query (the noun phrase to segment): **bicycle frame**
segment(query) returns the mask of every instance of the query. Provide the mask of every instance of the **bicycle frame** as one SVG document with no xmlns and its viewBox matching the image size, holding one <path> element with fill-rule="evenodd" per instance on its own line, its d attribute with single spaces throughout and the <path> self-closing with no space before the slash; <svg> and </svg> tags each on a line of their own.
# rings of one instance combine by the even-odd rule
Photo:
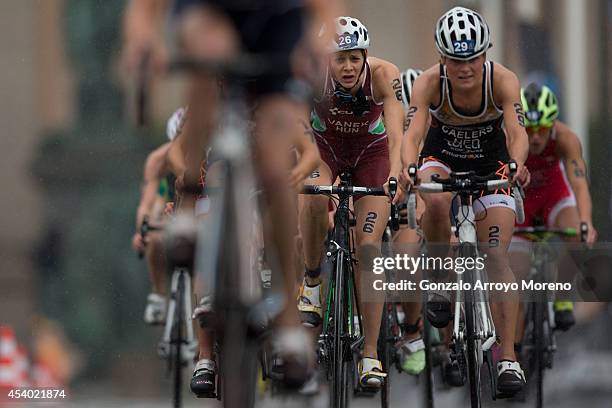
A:
<svg viewBox="0 0 612 408">
<path fill-rule="evenodd" d="M 493 399 L 497 399 L 496 377 L 493 373 L 491 347 L 496 341 L 495 330 L 486 290 L 473 288 L 475 282 L 485 283 L 487 277 L 484 270 L 477 266 L 457 275 L 457 286 L 453 327 L 452 355 L 457 359 L 462 370 L 467 367 L 470 386 L 471 407 L 477 408 L 481 407 L 481 382 L 480 373 L 482 364 L 486 362 L 489 370 Z M 490 191 L 502 188 L 507 188 L 510 184 L 508 180 L 501 180 L 494 174 L 483 177 L 471 172 L 465 173 L 451 173 L 448 179 L 432 178 L 433 183 L 421 183 L 418 188 L 424 193 L 455 192 L 459 198 L 460 202 L 456 218 L 460 256 L 476 258 L 478 254 L 477 234 L 474 222 L 475 218 L 472 206 L 472 196 L 479 191 Z M 463 294 L 461 289 L 464 281 L 469 282 L 471 289 Z M 516 163 L 509 162 L 510 175 L 515 174 L 517 167 Z M 416 168 L 412 167 L 408 171 L 412 176 L 416 176 Z M 408 214 L 414 216 L 415 208 L 409 208 Z M 515 199 L 519 208 L 523 202 Z M 466 362 L 464 353 L 468 353 Z"/>
<path fill-rule="evenodd" d="M 334 266 L 334 270 L 329 280 L 326 299 L 326 310 L 324 315 L 322 332 L 318 339 L 320 361 L 327 365 L 328 377 L 332 379 L 331 400 L 331 406 L 335 408 L 344 408 L 348 402 L 348 387 L 350 368 L 348 364 L 356 361 L 351 357 L 356 354 L 365 340 L 353 267 L 356 262 L 352 245 L 351 231 L 352 221 L 350 217 L 349 198 L 355 194 L 386 196 L 384 188 L 356 187 L 351 185 L 349 173 L 343 172 L 340 176 L 341 181 L 339 186 L 324 186 L 312 185 L 304 187 L 303 194 L 337 194 L 339 198 L 339 204 L 334 218 L 335 222 L 334 228 L 326 254 Z M 353 384 L 353 389 L 361 392 L 358 382 Z M 396 180 L 392 179 L 390 184 L 395 192 Z"/>
<path fill-rule="evenodd" d="M 471 291 L 470 296 L 478 323 L 476 337 L 482 341 L 482 351 L 488 351 L 496 341 L 496 334 L 489 303 L 488 302 L 488 291 L 479 289 Z M 457 227 L 457 234 L 460 246 L 469 247 L 473 252 L 472 256 L 478 256 L 476 229 L 474 223 L 475 218 L 470 197 L 466 194 L 459 194 L 460 204 L 456 218 Z M 460 327 L 461 312 L 464 302 L 461 297 L 461 290 L 457 290 L 455 304 L 455 313 L 453 323 L 453 339 L 464 340 Z M 484 282 L 486 278 L 486 272 L 480 268 L 476 268 L 466 272 L 472 286 L 476 281 Z M 460 288 L 463 280 L 464 274 L 457 274 L 457 282 Z"/>
<path fill-rule="evenodd" d="M 332 355 L 331 361 L 328 360 L 328 374 L 333 370 L 333 379 L 330 397 L 332 407 L 340 408 L 347 405 L 348 394 L 349 364 L 352 360 L 350 356 L 358 350 L 365 338 L 363 334 L 361 315 L 359 308 L 353 266 L 356 262 L 353 256 L 354 252 L 351 245 L 349 195 L 345 193 L 339 193 L 340 201 L 334 217 L 334 228 L 331 240 L 326 254 L 334 266 L 328 285 L 327 304 L 322 332 L 320 336 L 319 344 L 325 350 L 322 354 L 325 359 Z M 340 187 L 350 186 L 350 179 L 347 174 L 342 174 Z M 355 326 L 354 304 L 358 318 Z M 330 322 L 334 325 L 330 329 Z"/>
</svg>

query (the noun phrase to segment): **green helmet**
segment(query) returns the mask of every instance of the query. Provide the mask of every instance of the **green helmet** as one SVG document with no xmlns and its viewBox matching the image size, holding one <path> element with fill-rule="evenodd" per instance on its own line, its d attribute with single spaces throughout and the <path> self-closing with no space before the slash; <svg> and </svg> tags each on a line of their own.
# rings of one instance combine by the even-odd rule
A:
<svg viewBox="0 0 612 408">
<path fill-rule="evenodd" d="M 551 127 L 558 116 L 558 107 L 557 98 L 550 88 L 544 85 L 539 85 L 535 83 L 531 83 L 525 88 L 521 88 L 521 100 L 523 108 L 525 112 L 526 123 L 526 127 Z"/>
</svg>

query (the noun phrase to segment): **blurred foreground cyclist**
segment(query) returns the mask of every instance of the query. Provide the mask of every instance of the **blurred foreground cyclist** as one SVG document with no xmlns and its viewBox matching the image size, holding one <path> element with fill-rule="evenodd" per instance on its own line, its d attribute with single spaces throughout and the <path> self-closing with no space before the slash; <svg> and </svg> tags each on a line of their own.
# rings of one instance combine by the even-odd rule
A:
<svg viewBox="0 0 612 408">
<path fill-rule="evenodd" d="M 263 188 L 267 205 L 263 212 L 269 212 L 282 221 L 270 225 L 272 239 L 270 245 L 277 255 L 287 301 L 286 306 L 276 322 L 278 331 L 275 337 L 277 348 L 291 373 L 286 373 L 291 382 L 300 383 L 306 378 L 311 351 L 305 337 L 297 330 L 300 326 L 296 309 L 291 306 L 294 298 L 294 255 L 293 240 L 297 225 L 293 202 L 294 194 L 289 181 L 291 167 L 288 153 L 294 133 L 303 133 L 304 129 L 295 118 L 307 121 L 308 105 L 303 88 L 293 75 L 293 67 L 299 64 L 308 65 L 311 60 L 298 44 L 303 37 L 306 12 L 317 27 L 330 18 L 330 2 L 318 0 L 175 0 L 172 13 L 176 20 L 182 54 L 195 60 L 228 62 L 242 53 L 274 58 L 277 72 L 273 75 L 267 73 L 250 79 L 250 102 L 257 107 L 257 139 L 255 145 L 256 169 L 260 184 Z M 206 73 L 193 73 L 190 77 L 186 100 L 190 110 L 190 119 L 186 123 L 182 137 L 173 144 L 170 154 L 184 161 L 173 170 L 177 173 L 177 187 L 184 196 L 179 210 L 192 211 L 200 189 L 198 185 L 201 164 L 219 112 L 219 89 L 216 78 Z M 162 37 L 161 25 L 170 9 L 171 2 L 162 0 L 132 0 L 127 7 L 125 18 L 125 43 L 122 63 L 127 69 L 135 72 L 147 55 L 154 71 L 163 70 L 167 55 Z M 304 40 L 303 45 L 313 45 Z M 291 180 L 295 185 L 301 180 Z"/>
</svg>

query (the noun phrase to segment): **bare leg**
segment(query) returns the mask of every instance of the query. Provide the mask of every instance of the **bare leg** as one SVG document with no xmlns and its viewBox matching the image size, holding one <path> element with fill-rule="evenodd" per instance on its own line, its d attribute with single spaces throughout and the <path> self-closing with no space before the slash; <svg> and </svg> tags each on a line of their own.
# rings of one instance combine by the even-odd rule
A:
<svg viewBox="0 0 612 408">
<path fill-rule="evenodd" d="M 256 154 L 259 159 L 256 164 L 258 174 L 264 188 L 265 204 L 265 211 L 276 220 L 283 222 L 273 222 L 270 227 L 272 246 L 276 253 L 281 271 L 273 276 L 281 277 L 287 299 L 286 306 L 277 321 L 279 327 L 293 327 L 299 325 L 299 318 L 296 306 L 295 291 L 295 253 L 294 238 L 297 234 L 296 200 L 295 193 L 288 185 L 288 176 L 291 168 L 290 153 L 290 141 L 294 139 L 289 136 L 290 132 L 303 132 L 303 128 L 299 128 L 297 120 L 307 114 L 305 109 L 300 105 L 295 104 L 286 98 L 279 96 L 267 98 L 260 103 L 256 115 Z M 273 270 L 276 263 L 272 262 Z"/>
<path fill-rule="evenodd" d="M 508 248 L 513 233 L 515 212 L 507 208 L 495 207 L 487 209 L 487 217 L 477 222 L 477 231 L 478 239 L 487 256 L 485 266 L 491 281 L 498 282 L 515 282 L 515 277 L 509 265 Z M 492 297 L 496 300 L 494 309 L 497 309 L 493 316 L 496 329 L 501 339 L 502 359 L 516 361 L 514 346 L 519 299 L 517 292 L 509 291 L 505 293 L 492 293 Z M 477 220 L 481 214 L 477 214 Z"/>
<path fill-rule="evenodd" d="M 371 290 L 374 275 L 371 268 L 373 256 L 380 256 L 380 250 L 382 237 L 389 215 L 389 203 L 387 197 L 372 197 L 366 196 L 359 199 L 355 204 L 356 227 L 357 255 L 359 262 L 359 267 L 356 273 L 357 287 L 361 288 L 360 297 L 360 310 L 363 316 L 365 340 L 364 347 L 364 357 L 377 358 L 377 344 L 384 301 L 384 293 Z"/>
<path fill-rule="evenodd" d="M 320 267 L 322 247 L 329 227 L 328 208 L 328 204 L 329 198 L 324 196 L 303 196 L 303 202 L 299 213 L 300 227 L 304 257 L 304 265 L 311 270 L 315 270 Z M 307 185 L 331 185 L 333 181 L 330 168 L 322 161 L 317 171 L 306 182 Z M 312 278 L 305 277 L 308 284 L 315 284 Z"/>
</svg>

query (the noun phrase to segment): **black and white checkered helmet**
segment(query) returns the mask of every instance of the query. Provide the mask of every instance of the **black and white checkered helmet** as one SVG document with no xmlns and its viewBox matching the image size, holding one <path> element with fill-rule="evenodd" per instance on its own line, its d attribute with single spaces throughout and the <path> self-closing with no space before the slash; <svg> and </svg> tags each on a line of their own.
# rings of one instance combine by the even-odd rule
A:
<svg viewBox="0 0 612 408">
<path fill-rule="evenodd" d="M 450 58 L 464 60 L 475 58 L 488 50 L 492 45 L 490 39 L 490 31 L 486 22 L 482 16 L 475 11 L 462 7 L 455 7 L 443 15 L 438 21 L 436 25 L 435 36 L 435 43 L 438 50 L 442 55 Z"/>
<path fill-rule="evenodd" d="M 410 103 L 413 86 L 415 80 L 423 71 L 419 69 L 414 69 L 410 68 L 401 73 L 402 89 L 402 102 L 407 110 L 410 104 Z"/>
</svg>

